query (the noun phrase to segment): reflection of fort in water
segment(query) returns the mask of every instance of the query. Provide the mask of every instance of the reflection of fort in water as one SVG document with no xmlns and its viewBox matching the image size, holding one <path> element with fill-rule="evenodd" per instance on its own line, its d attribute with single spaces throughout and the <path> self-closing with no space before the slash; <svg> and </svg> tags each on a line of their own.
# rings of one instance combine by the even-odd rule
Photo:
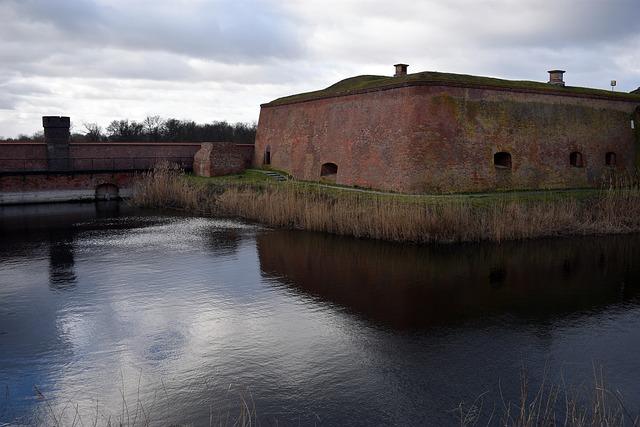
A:
<svg viewBox="0 0 640 427">
<path fill-rule="evenodd" d="M 49 285 L 51 289 L 61 291 L 75 288 L 76 282 L 75 265 L 73 249 L 73 229 L 69 228 L 50 233 L 49 254 Z"/>
<path fill-rule="evenodd" d="M 0 208 L 0 233 L 7 242 L 11 242 L 12 253 L 0 253 L 5 258 L 20 254 L 29 253 L 44 240 L 48 243 L 45 247 L 49 265 L 48 271 L 49 281 L 49 286 L 52 291 L 64 291 L 74 289 L 77 282 L 74 251 L 76 238 L 79 233 L 88 229 L 96 230 L 105 229 L 131 228 L 136 222 L 129 221 L 125 224 L 115 224 L 111 222 L 99 223 L 92 220 L 99 219 L 110 219 L 118 216 L 122 206 L 116 201 L 77 204 L 29 205 L 4 206 Z M 139 226 L 146 225 L 140 222 Z"/>
<path fill-rule="evenodd" d="M 639 292 L 640 268 L 634 260 L 640 259 L 640 236 L 620 236 L 511 242 L 497 244 L 476 244 L 441 246 L 403 245 L 353 239 L 314 233 L 283 231 L 258 233 L 257 243 L 262 273 L 280 278 L 291 287 L 302 292 L 342 306 L 365 317 L 400 328 L 411 328 L 480 318 L 486 316 L 506 314 L 543 320 L 554 316 L 597 309 L 635 297 Z"/>
</svg>

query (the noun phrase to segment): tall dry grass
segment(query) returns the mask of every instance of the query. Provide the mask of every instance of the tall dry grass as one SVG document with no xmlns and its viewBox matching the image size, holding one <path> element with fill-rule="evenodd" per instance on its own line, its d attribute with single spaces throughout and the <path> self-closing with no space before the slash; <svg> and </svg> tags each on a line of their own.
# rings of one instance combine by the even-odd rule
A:
<svg viewBox="0 0 640 427">
<path fill-rule="evenodd" d="M 469 404 L 462 402 L 455 411 L 461 427 L 467 427 L 481 425 L 497 425 L 515 427 L 560 426 L 571 427 L 602 426 L 640 426 L 640 415 L 631 412 L 625 404 L 621 393 L 609 387 L 606 383 L 603 369 L 594 367 L 593 382 L 590 386 L 576 387 L 565 384 L 564 379 L 557 384 L 549 380 L 548 370 L 545 371 L 538 387 L 532 388 L 525 369 L 521 371 L 520 394 L 514 401 L 505 397 L 500 389 L 498 402 L 487 402 L 487 393 L 482 394 Z"/>
<path fill-rule="evenodd" d="M 167 421 L 166 417 L 177 417 L 192 418 L 193 414 L 183 414 L 179 412 L 181 408 L 170 398 L 163 380 L 161 380 L 162 387 L 156 390 L 152 398 L 145 401 L 141 396 L 140 380 L 135 394 L 125 393 L 124 377 L 120 391 L 119 410 L 116 405 L 110 407 L 108 398 L 106 403 L 96 397 L 95 403 L 77 402 L 61 397 L 51 398 L 34 385 L 34 392 L 36 400 L 41 403 L 40 410 L 35 410 L 30 414 L 18 417 L 12 416 L 11 411 L 0 406 L 0 426 L 35 426 L 78 427 L 82 426 L 127 427 L 146 427 L 163 425 L 178 426 L 189 426 L 193 424 L 172 423 Z M 238 390 L 230 385 L 226 395 L 211 396 L 209 401 L 202 402 L 204 408 L 208 409 L 208 420 L 199 420 L 199 425 L 207 425 L 211 427 L 250 427 L 260 425 L 255 403 L 249 390 Z M 8 386 L 4 398 L 9 401 Z M 5 424 L 2 419 L 11 420 Z"/>
<path fill-rule="evenodd" d="M 491 202 L 478 203 L 466 198 L 449 198 L 439 201 L 427 198 L 381 195 L 371 193 L 333 190 L 288 182 L 284 183 L 202 185 L 186 179 L 179 169 L 164 165 L 140 177 L 136 184 L 132 201 L 136 206 L 177 208 L 204 214 L 237 217 L 271 226 L 326 232 L 335 234 L 395 241 L 418 242 L 461 242 L 487 240 L 497 241 L 556 236 L 640 232 L 640 186 L 636 180 L 612 180 L 594 197 L 579 200 L 571 197 L 558 197 L 551 199 L 537 199 L 493 198 Z"/>
</svg>

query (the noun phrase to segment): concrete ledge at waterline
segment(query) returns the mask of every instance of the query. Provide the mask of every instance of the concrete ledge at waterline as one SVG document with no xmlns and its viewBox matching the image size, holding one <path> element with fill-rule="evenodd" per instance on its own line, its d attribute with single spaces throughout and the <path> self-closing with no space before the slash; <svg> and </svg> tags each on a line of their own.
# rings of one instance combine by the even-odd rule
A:
<svg viewBox="0 0 640 427">
<path fill-rule="evenodd" d="M 83 189 L 81 190 L 60 190 L 13 192 L 0 192 L 0 205 L 26 204 L 47 203 L 92 201 L 96 200 L 96 189 Z M 132 189 L 120 189 L 118 198 L 130 198 L 132 194 Z"/>
</svg>

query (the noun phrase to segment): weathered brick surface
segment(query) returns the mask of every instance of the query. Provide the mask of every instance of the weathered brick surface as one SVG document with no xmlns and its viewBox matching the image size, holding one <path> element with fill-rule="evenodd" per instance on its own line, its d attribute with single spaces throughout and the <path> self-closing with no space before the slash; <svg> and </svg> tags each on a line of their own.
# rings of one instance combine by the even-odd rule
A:
<svg viewBox="0 0 640 427">
<path fill-rule="evenodd" d="M 0 192 L 46 191 L 49 190 L 84 190 L 88 189 L 95 190 L 99 185 L 106 184 L 112 184 L 119 188 L 126 188 L 130 187 L 135 173 L 121 172 L 119 173 L 99 173 L 95 174 L 81 173 L 76 174 L 62 173 L 54 173 L 31 175 L 18 175 L 0 176 Z"/>
<path fill-rule="evenodd" d="M 191 169 L 194 155 L 200 147 L 200 143 L 151 143 L 121 142 L 119 143 L 90 143 L 70 144 L 67 152 L 70 157 L 67 168 L 78 170 L 131 169 L 141 169 L 151 167 L 160 161 L 166 160 L 177 163 L 186 168 Z M 20 171 L 47 170 L 47 145 L 43 143 L 0 143 L 0 172 L 13 171 Z"/>
<path fill-rule="evenodd" d="M 631 120 L 639 102 L 478 88 L 435 86 L 413 86 L 276 106 L 262 106 L 256 140 L 254 164 L 262 165 L 265 151 L 269 148 L 273 167 L 291 172 L 298 179 L 319 180 L 322 163 L 338 164 L 337 183 L 402 192 L 438 192 L 581 187 L 599 185 L 600 179 L 609 169 L 605 164 L 606 152 L 616 152 L 616 170 L 634 169 L 637 149 Z M 493 154 L 508 151 L 512 157 L 512 169 L 504 171 L 493 166 Z M 569 158 L 572 151 L 582 152 L 584 168 L 570 167 Z M 636 112 L 636 128 L 640 125 Z"/>
<path fill-rule="evenodd" d="M 210 177 L 237 173 L 241 172 L 251 165 L 253 159 L 254 149 L 254 145 L 244 144 L 236 144 L 228 142 L 218 142 L 214 143 L 203 143 L 200 149 L 194 156 L 193 170 L 196 175 Z"/>
<path fill-rule="evenodd" d="M 47 168 L 47 146 L 43 143 L 0 143 L 0 171 L 25 170 L 43 170 Z"/>
<path fill-rule="evenodd" d="M 119 143 L 93 143 L 71 144 L 70 151 L 73 164 L 75 168 L 99 169 L 104 168 L 148 168 L 164 160 L 179 164 L 184 167 L 191 169 L 194 155 L 200 147 L 200 143 L 149 143 L 121 142 Z"/>
</svg>

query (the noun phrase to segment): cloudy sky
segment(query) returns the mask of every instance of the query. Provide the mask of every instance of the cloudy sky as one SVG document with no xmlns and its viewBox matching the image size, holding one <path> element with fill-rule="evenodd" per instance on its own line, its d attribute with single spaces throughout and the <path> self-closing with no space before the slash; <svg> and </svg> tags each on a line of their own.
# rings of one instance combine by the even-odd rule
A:
<svg viewBox="0 0 640 427">
<path fill-rule="evenodd" d="M 76 131 L 83 131 L 83 123 L 94 122 L 104 125 L 117 118 L 143 119 L 147 115 L 191 119 L 201 122 L 220 120 L 253 122 L 258 120 L 259 104 L 292 93 L 323 88 L 343 78 L 360 74 L 393 74 L 392 63 L 410 63 L 409 73 L 428 70 L 545 81 L 548 68 L 567 69 L 566 80 L 572 85 L 608 88 L 610 79 L 618 80 L 617 90 L 630 91 L 640 86 L 640 0 L 199 0 L 0 0 L 0 136 L 8 137 L 41 130 L 41 115 L 70 115 Z"/>
</svg>

